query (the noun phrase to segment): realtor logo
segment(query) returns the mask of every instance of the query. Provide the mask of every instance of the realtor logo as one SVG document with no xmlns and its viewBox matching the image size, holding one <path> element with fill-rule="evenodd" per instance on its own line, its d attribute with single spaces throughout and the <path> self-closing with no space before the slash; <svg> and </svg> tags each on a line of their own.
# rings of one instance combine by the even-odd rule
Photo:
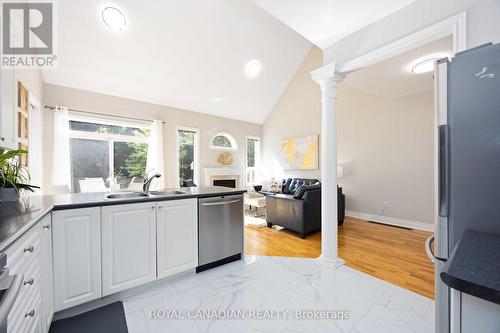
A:
<svg viewBox="0 0 500 333">
<path fill-rule="evenodd" d="M 54 54 L 54 4 L 51 2 L 27 2 L 22 3 L 6 2 L 2 2 L 2 59 L 1 63 L 3 67 L 54 67 L 57 58 Z"/>
</svg>

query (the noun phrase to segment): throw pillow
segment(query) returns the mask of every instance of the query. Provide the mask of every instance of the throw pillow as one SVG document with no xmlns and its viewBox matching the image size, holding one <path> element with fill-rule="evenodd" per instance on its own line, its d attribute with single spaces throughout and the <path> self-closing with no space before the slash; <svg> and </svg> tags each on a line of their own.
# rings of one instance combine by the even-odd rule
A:
<svg viewBox="0 0 500 333">
<path fill-rule="evenodd" d="M 293 197 L 296 199 L 302 199 L 304 194 L 308 191 L 313 190 L 321 189 L 321 185 L 300 185 L 295 192 Z"/>
<path fill-rule="evenodd" d="M 282 182 L 274 182 L 274 181 L 271 183 L 270 192 L 275 193 L 282 193 Z"/>
</svg>

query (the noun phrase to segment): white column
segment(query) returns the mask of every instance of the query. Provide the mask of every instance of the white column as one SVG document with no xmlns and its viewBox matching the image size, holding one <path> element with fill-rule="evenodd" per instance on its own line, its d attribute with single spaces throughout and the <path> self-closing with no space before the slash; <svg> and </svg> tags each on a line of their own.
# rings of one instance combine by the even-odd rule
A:
<svg viewBox="0 0 500 333">
<path fill-rule="evenodd" d="M 335 268 L 342 266 L 345 262 L 338 255 L 338 224 L 337 219 L 338 213 L 337 209 L 338 205 L 337 196 L 337 148 L 336 125 L 336 100 L 338 83 L 345 77 L 339 73 L 335 72 L 335 64 L 333 63 L 312 72 L 313 79 L 320 84 L 322 95 L 322 122 L 321 145 L 321 156 L 322 200 L 321 211 L 322 215 L 321 228 L 321 237 L 322 253 L 319 259 L 321 262 Z"/>
</svg>

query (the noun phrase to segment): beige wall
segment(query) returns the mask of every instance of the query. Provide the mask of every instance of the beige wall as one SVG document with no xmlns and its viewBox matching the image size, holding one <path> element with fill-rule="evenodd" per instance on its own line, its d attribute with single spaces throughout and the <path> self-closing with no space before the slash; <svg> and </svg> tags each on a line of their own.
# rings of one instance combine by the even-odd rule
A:
<svg viewBox="0 0 500 333">
<path fill-rule="evenodd" d="M 176 126 L 191 127 L 200 129 L 200 156 L 201 168 L 217 166 L 217 157 L 220 151 L 208 149 L 211 137 L 219 131 L 223 131 L 229 133 L 235 137 L 238 143 L 238 150 L 234 152 L 234 167 L 244 168 L 245 158 L 245 135 L 261 136 L 261 125 L 229 119 L 178 109 L 131 100 L 107 95 L 46 84 L 44 88 L 44 103 L 48 105 L 62 105 L 72 108 L 118 116 L 127 116 L 148 119 L 158 119 L 166 122 L 163 128 L 166 176 L 167 187 L 178 187 L 175 183 L 176 175 L 175 167 L 176 145 Z M 45 185 L 50 184 L 52 171 L 53 159 L 52 151 L 53 143 L 53 112 L 45 110 L 45 126 L 44 130 L 45 138 L 43 155 L 45 159 L 44 178 Z M 201 185 L 203 185 L 203 171 L 200 171 Z"/>
<path fill-rule="evenodd" d="M 322 52 L 319 48 L 313 47 L 304 61 L 263 124 L 263 180 L 269 180 L 273 177 L 287 177 L 320 178 L 320 170 L 283 170 L 279 162 L 280 140 L 285 138 L 306 136 L 316 134 L 320 134 L 321 128 L 321 94 L 319 85 L 311 79 L 310 72 L 315 69 L 321 67 L 322 63 Z"/>
<path fill-rule="evenodd" d="M 25 87 L 38 98 L 39 101 L 42 102 L 43 94 L 43 80 L 41 70 L 37 69 L 16 69 L 16 79 L 21 82 L 22 82 Z"/>
<path fill-rule="evenodd" d="M 393 99 L 376 96 L 360 92 L 342 82 L 338 90 L 338 161 L 344 168 L 344 177 L 338 180 L 347 196 L 346 209 L 350 211 L 378 216 L 383 212 L 383 216 L 425 223 L 433 223 L 433 201 L 434 189 L 433 185 L 434 123 L 433 91 Z M 389 201 L 390 206 L 384 210 L 384 201 Z"/>
<path fill-rule="evenodd" d="M 344 188 L 347 198 L 347 210 L 368 214 L 377 215 L 383 211 L 385 201 L 389 201 L 391 206 L 384 211 L 384 216 L 432 224 L 433 218 L 433 99 L 432 92 L 392 100 L 362 93 L 342 83 L 338 90 L 338 160 L 344 167 L 345 176 L 338 181 Z M 273 177 L 295 176 L 311 178 L 321 178 L 321 170 L 303 171 L 282 170 L 277 159 L 279 155 L 279 142 L 281 138 L 317 134 L 321 134 L 321 94 L 319 86 L 310 77 L 311 71 L 322 66 L 322 52 L 317 48 L 313 48 L 275 106 L 263 125 L 263 149 L 264 179 L 269 180 Z"/>
</svg>

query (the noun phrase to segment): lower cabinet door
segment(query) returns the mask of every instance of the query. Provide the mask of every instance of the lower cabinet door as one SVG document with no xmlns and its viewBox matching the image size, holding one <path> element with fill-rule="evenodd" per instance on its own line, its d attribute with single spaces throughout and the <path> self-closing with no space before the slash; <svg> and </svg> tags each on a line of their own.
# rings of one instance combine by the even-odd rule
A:
<svg viewBox="0 0 500 333">
<path fill-rule="evenodd" d="M 55 312 L 96 299 L 101 298 L 101 230 L 100 207 L 56 211 L 52 213 L 54 281 L 54 294 Z"/>
<path fill-rule="evenodd" d="M 196 267 L 198 263 L 198 236 L 197 199 L 187 199 L 185 200 L 176 200 L 161 202 L 157 202 L 158 210 L 158 215 L 157 224 L 158 230 L 157 235 L 158 257 L 158 277 L 161 278 L 187 270 Z"/>
<path fill-rule="evenodd" d="M 156 279 L 156 203 L 138 203 L 132 204 L 102 207 L 102 283 L 103 295 L 106 296 Z"/>
</svg>

